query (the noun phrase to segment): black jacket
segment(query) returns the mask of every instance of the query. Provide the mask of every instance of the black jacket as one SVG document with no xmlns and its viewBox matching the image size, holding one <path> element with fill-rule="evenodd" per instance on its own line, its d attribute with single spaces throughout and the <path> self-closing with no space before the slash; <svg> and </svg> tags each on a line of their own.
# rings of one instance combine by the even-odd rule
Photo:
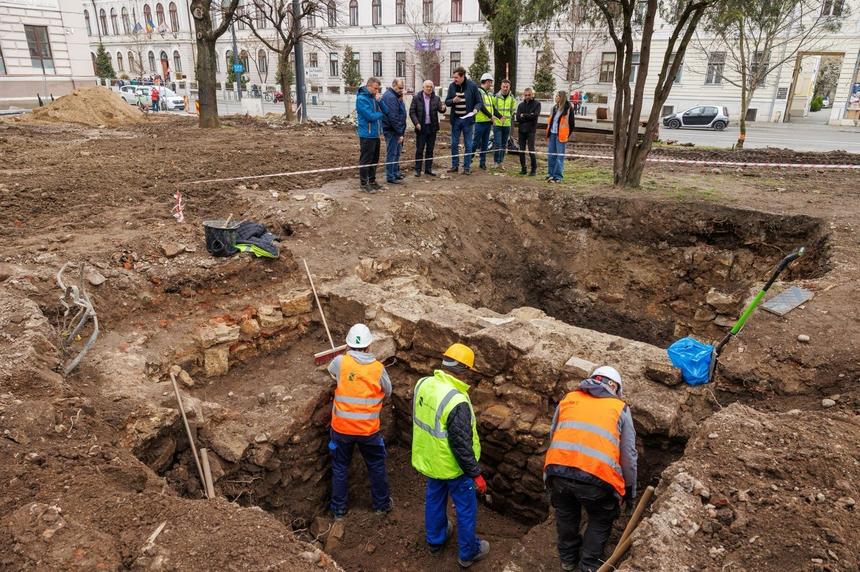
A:
<svg viewBox="0 0 860 572">
<path fill-rule="evenodd" d="M 424 95 L 423 90 L 413 96 L 409 111 L 409 117 L 414 125 L 421 125 L 421 129 L 425 129 L 424 122 L 425 114 Z M 444 113 L 446 109 L 445 105 L 434 91 L 430 97 L 430 125 L 429 132 L 436 132 L 439 128 L 439 115 Z"/>
<path fill-rule="evenodd" d="M 481 470 L 477 460 L 474 455 L 472 435 L 472 414 L 468 403 L 462 403 L 455 406 L 449 414 L 446 428 L 448 435 L 448 441 L 454 456 L 461 468 L 467 476 L 473 478 L 481 474 Z"/>
<path fill-rule="evenodd" d="M 518 125 L 519 132 L 524 133 L 528 133 L 536 131 L 537 124 L 541 111 L 541 103 L 533 98 L 531 101 L 524 101 L 519 104 L 516 111 L 516 121 Z"/>
</svg>

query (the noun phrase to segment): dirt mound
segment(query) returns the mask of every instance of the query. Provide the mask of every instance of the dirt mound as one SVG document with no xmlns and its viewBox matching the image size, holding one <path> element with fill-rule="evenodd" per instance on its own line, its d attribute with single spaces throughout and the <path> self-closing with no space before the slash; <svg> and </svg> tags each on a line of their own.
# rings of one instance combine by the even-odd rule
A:
<svg viewBox="0 0 860 572">
<path fill-rule="evenodd" d="M 25 122 L 76 123 L 91 126 L 107 126 L 114 127 L 144 122 L 144 116 L 139 110 L 125 102 L 120 96 L 109 90 L 97 87 L 91 87 L 77 90 L 71 94 L 62 97 L 44 107 L 36 109 L 30 114 L 20 119 Z"/>
</svg>

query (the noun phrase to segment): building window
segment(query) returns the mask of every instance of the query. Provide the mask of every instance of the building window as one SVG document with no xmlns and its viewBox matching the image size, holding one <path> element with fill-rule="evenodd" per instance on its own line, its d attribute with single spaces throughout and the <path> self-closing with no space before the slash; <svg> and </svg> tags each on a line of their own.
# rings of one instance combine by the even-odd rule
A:
<svg viewBox="0 0 860 572">
<path fill-rule="evenodd" d="M 309 54 L 308 58 L 308 66 L 311 68 L 317 68 L 319 67 L 318 60 L 318 54 L 315 52 L 313 52 Z"/>
<path fill-rule="evenodd" d="M 239 5 L 235 11 L 235 20 L 237 21 L 239 30 L 245 30 L 246 26 L 245 21 L 243 17 L 246 13 L 246 9 L 244 5 Z"/>
<path fill-rule="evenodd" d="M 373 52 L 372 59 L 373 75 L 380 78 L 383 74 L 382 69 L 382 52 Z"/>
<path fill-rule="evenodd" d="M 159 72 L 165 76 L 167 75 L 168 71 L 170 67 L 168 56 L 166 52 L 162 50 L 160 53 L 160 68 Z M 166 76 L 162 79 L 167 79 Z"/>
<path fill-rule="evenodd" d="M 256 11 L 255 15 L 256 25 L 257 29 L 265 29 L 267 24 L 266 20 L 267 20 L 265 11 L 264 10 L 264 4 L 258 4 L 256 7 Z M 314 15 L 313 10 L 309 5 L 309 10 L 308 17 L 309 27 L 314 28 Z"/>
<path fill-rule="evenodd" d="M 150 6 L 148 4 L 144 4 L 143 10 L 144 16 L 144 25 L 147 29 L 147 33 L 151 33 L 151 29 L 153 21 L 152 20 L 152 14 Z"/>
<path fill-rule="evenodd" d="M 599 74 L 599 83 L 612 83 L 614 78 L 616 57 L 616 52 L 603 52 L 602 55 Z"/>
<path fill-rule="evenodd" d="M 565 81 L 572 82 L 579 82 L 581 79 L 581 75 L 582 51 L 572 51 L 568 53 L 567 76 Z"/>
<path fill-rule="evenodd" d="M 423 0 L 423 23 L 428 24 L 433 22 L 433 0 Z"/>
<path fill-rule="evenodd" d="M 155 56 L 153 51 L 149 51 L 148 54 L 148 59 L 149 69 L 151 73 L 155 73 L 156 71 L 156 65 Z"/>
<path fill-rule="evenodd" d="M 682 61 L 674 78 L 673 81 L 674 84 L 678 84 L 681 83 L 683 68 L 683 61 Z M 672 53 L 670 57 L 669 64 L 666 71 L 668 71 L 671 67 L 673 65 L 676 54 Z"/>
<path fill-rule="evenodd" d="M 372 0 L 372 23 L 375 27 L 381 25 L 382 15 L 382 7 L 381 0 Z"/>
<path fill-rule="evenodd" d="M 631 69 L 630 82 L 631 84 L 635 83 L 639 68 L 640 62 L 640 52 L 633 52 L 631 60 Z"/>
<path fill-rule="evenodd" d="M 453 76 L 456 69 L 461 66 L 461 52 L 458 51 L 454 52 L 450 52 L 449 58 L 450 64 L 450 72 L 449 76 Z"/>
<path fill-rule="evenodd" d="M 479 5 L 478 21 L 481 22 L 485 22 L 486 20 L 486 18 L 483 13 Z"/>
<path fill-rule="evenodd" d="M 118 15 L 117 14 L 115 8 L 111 8 L 110 13 L 111 26 L 113 35 L 119 35 Z"/>
<path fill-rule="evenodd" d="M 462 22 L 462 0 L 451 0 L 451 22 Z"/>
<path fill-rule="evenodd" d="M 179 24 L 179 20 L 177 7 L 175 3 L 171 2 L 168 9 L 170 18 L 171 28 L 172 32 L 178 32 L 180 28 Z"/>
<path fill-rule="evenodd" d="M 121 52 L 117 52 L 116 58 L 117 60 L 117 71 L 123 72 L 124 71 L 124 61 Z"/>
<path fill-rule="evenodd" d="M 316 24 L 316 18 L 314 13 L 311 9 L 308 13 L 306 17 L 307 27 L 311 29 L 315 28 Z M 265 21 L 261 20 L 264 24 L 263 26 L 257 26 L 260 27 L 265 27 Z"/>
<path fill-rule="evenodd" d="M 329 73 L 330 77 L 336 77 L 340 76 L 339 71 L 338 54 L 335 52 L 330 52 L 330 66 Z"/>
<path fill-rule="evenodd" d="M 396 65 L 395 76 L 399 78 L 404 78 L 406 75 L 406 52 L 396 52 Z"/>
<path fill-rule="evenodd" d="M 233 54 L 232 50 L 226 50 L 225 55 L 226 69 L 228 73 L 229 74 L 232 69 L 233 61 Z"/>
<path fill-rule="evenodd" d="M 165 23 L 165 18 L 163 5 L 159 2 L 156 6 L 156 13 L 157 23 L 160 28 Z"/>
<path fill-rule="evenodd" d="M 240 60 L 242 64 L 243 68 L 243 73 L 249 73 L 250 68 L 249 63 L 249 53 L 245 50 L 240 50 Z"/>
<path fill-rule="evenodd" d="M 258 71 L 261 76 L 268 73 L 268 65 L 266 53 L 263 49 L 259 49 L 257 56 L 257 63 Z"/>
<path fill-rule="evenodd" d="M 716 85 L 721 84 L 726 57 L 726 52 L 710 52 L 709 54 L 707 71 L 706 75 L 705 84 L 712 85 Z"/>
<path fill-rule="evenodd" d="M 7 71 L 6 70 L 4 57 L 3 56 L 2 47 L 0 47 L 0 75 L 6 75 Z"/>
<path fill-rule="evenodd" d="M 396 0 L 395 6 L 396 20 L 396 24 L 404 24 L 405 22 L 406 9 L 405 0 Z"/>
<path fill-rule="evenodd" d="M 52 52 L 48 36 L 48 28 L 45 26 L 24 25 L 25 35 L 27 40 L 32 66 L 40 68 L 43 73 L 55 73 Z"/>
<path fill-rule="evenodd" d="M 821 12 L 822 16 L 832 16 L 837 17 L 843 15 L 844 4 L 844 0 L 824 0 L 822 3 L 822 8 Z"/>
<path fill-rule="evenodd" d="M 328 26 L 332 28 L 336 27 L 337 23 L 337 14 L 336 5 L 334 0 L 330 0 L 327 8 Z"/>
<path fill-rule="evenodd" d="M 95 53 L 91 52 L 91 59 L 93 70 L 94 75 L 98 74 L 97 62 Z"/>
<path fill-rule="evenodd" d="M 220 9 L 213 6 L 210 11 L 210 16 L 213 28 L 217 27 L 219 25 Z"/>
<path fill-rule="evenodd" d="M 173 71 L 177 73 L 181 73 L 182 71 L 181 57 L 178 50 L 174 50 L 173 55 Z"/>
<path fill-rule="evenodd" d="M 107 20 L 105 9 L 101 9 L 99 13 L 99 18 L 101 33 L 102 35 L 106 36 L 108 35 Z"/>
<path fill-rule="evenodd" d="M 89 14 L 87 10 L 84 10 L 84 18 L 88 36 L 92 36 L 92 29 L 91 22 Z"/>
<path fill-rule="evenodd" d="M 637 1 L 634 9 L 633 22 L 637 25 L 643 25 L 648 5 L 648 1 Z"/>
<path fill-rule="evenodd" d="M 357 0 L 350 0 L 349 7 L 349 16 L 350 26 L 358 26 L 358 4 Z"/>
<path fill-rule="evenodd" d="M 750 68 L 750 75 L 755 85 L 756 88 L 766 85 L 766 79 L 769 72 L 769 56 L 764 53 L 766 52 L 754 52 Z"/>
<path fill-rule="evenodd" d="M 123 30 L 124 34 L 128 35 L 131 31 L 131 27 L 130 23 L 129 16 L 127 9 L 123 6 L 121 13 L 122 22 Z"/>
<path fill-rule="evenodd" d="M 129 68 L 129 72 L 133 74 L 137 73 L 136 70 L 136 66 L 133 52 L 129 51 L 127 54 L 128 58 Z"/>
</svg>

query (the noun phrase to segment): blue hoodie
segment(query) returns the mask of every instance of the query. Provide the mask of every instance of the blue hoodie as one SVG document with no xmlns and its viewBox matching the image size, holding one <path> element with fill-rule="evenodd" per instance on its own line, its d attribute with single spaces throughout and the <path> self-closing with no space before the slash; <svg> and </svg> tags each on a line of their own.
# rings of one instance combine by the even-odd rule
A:
<svg viewBox="0 0 860 572">
<path fill-rule="evenodd" d="M 637 468 L 637 452 L 635 444 L 636 435 L 631 412 L 629 406 L 625 406 L 619 419 L 620 447 L 620 463 L 625 483 L 625 487 L 632 498 L 636 498 Z M 547 466 L 545 476 L 557 476 L 593 484 L 612 490 L 612 487 L 597 477 L 573 467 L 552 464 Z M 590 377 L 580 383 L 579 390 L 588 392 L 591 396 L 599 398 L 616 397 L 603 383 Z M 557 406 L 553 419 L 550 434 L 551 440 L 557 424 L 559 412 Z"/>
<path fill-rule="evenodd" d="M 357 133 L 360 138 L 378 138 L 380 133 L 379 123 L 385 113 L 387 113 L 387 108 L 383 100 L 377 101 L 370 93 L 366 86 L 359 87 L 356 99 L 357 121 Z"/>
<path fill-rule="evenodd" d="M 389 87 L 381 99 L 385 104 L 387 111 L 382 120 L 382 124 L 383 134 L 393 134 L 399 136 L 404 136 L 406 129 L 406 120 L 407 116 L 404 102 L 402 96 L 397 94 L 393 88 Z"/>
</svg>

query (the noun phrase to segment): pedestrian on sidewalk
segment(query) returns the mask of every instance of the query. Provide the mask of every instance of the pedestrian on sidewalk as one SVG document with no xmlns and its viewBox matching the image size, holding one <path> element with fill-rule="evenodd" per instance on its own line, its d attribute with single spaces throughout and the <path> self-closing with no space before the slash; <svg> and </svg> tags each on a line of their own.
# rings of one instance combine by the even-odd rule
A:
<svg viewBox="0 0 860 572">
<path fill-rule="evenodd" d="M 564 91 L 558 91 L 555 96 L 555 104 L 551 111 L 546 131 L 548 142 L 548 173 L 546 180 L 552 183 L 562 182 L 563 178 L 565 146 L 575 125 L 575 115 Z"/>
<path fill-rule="evenodd" d="M 447 107 L 436 94 L 432 80 L 424 80 L 422 93 L 413 97 L 410 107 L 410 118 L 414 126 L 416 134 L 415 177 L 421 176 L 423 166 L 424 173 L 428 176 L 436 176 L 432 168 L 436 136 L 439 129 L 439 115 L 445 113 Z"/>
<path fill-rule="evenodd" d="M 518 127 L 518 144 L 520 151 L 519 157 L 521 166 L 520 175 L 526 175 L 526 145 L 529 153 L 531 169 L 528 176 L 536 176 L 537 162 L 535 151 L 535 139 L 537 124 L 541 111 L 541 106 L 540 102 L 534 99 L 534 92 L 531 87 L 527 87 L 523 92 L 523 101 L 518 105 L 516 113 L 516 120 Z"/>
<path fill-rule="evenodd" d="M 387 110 L 385 102 L 381 101 L 380 87 L 381 83 L 379 79 L 372 77 L 367 80 L 366 85 L 359 88 L 356 99 L 357 129 L 360 144 L 359 171 L 361 191 L 368 192 L 377 192 L 381 187 L 376 181 L 376 173 L 379 160 L 380 140 L 380 121 Z"/>
<path fill-rule="evenodd" d="M 160 95 L 158 89 L 155 87 L 151 87 L 150 89 L 151 107 L 151 111 L 155 112 L 159 111 L 159 97 Z"/>
<path fill-rule="evenodd" d="M 332 464 L 332 491 L 330 509 L 336 519 L 344 517 L 348 510 L 348 474 L 354 447 L 357 445 L 367 467 L 370 484 L 373 510 L 379 514 L 390 512 L 392 507 L 385 465 L 386 451 L 380 428 L 380 414 L 385 396 L 390 398 L 391 390 L 390 378 L 383 364 L 378 361 L 368 349 L 374 338 L 365 324 L 354 324 L 347 333 L 346 342 L 349 348 L 345 354 L 335 357 L 329 365 L 328 370 L 337 381 L 334 397 L 329 447 Z"/>
<path fill-rule="evenodd" d="M 551 442 L 545 458 L 544 479 L 551 492 L 551 503 L 555 511 L 558 549 L 563 571 L 594 572 L 602 566 L 604 550 L 622 502 L 631 507 L 636 495 L 637 464 L 636 435 L 630 410 L 623 400 L 623 385 L 620 373 L 611 366 L 600 366 L 575 390 L 567 394 L 556 409 L 550 432 Z M 584 536 L 579 535 L 582 508 L 588 514 L 588 523 Z"/>
<path fill-rule="evenodd" d="M 474 114 L 480 103 L 480 96 L 476 84 L 466 77 L 466 70 L 462 66 L 455 69 L 453 73 L 453 80 L 448 89 L 445 105 L 451 108 L 451 168 L 448 173 L 457 173 L 459 166 L 459 140 L 462 135 L 464 149 L 463 168 L 463 173 L 467 175 L 471 174 L 472 149 L 475 120 Z"/>
<path fill-rule="evenodd" d="M 401 184 L 401 180 L 405 178 L 400 169 L 400 159 L 406 128 L 406 121 L 407 115 L 403 97 L 404 82 L 396 78 L 381 99 L 386 105 L 386 111 L 382 118 L 382 129 L 386 144 L 386 179 L 389 184 Z"/>
<path fill-rule="evenodd" d="M 495 97 L 492 92 L 493 84 L 493 78 L 491 74 L 486 73 L 481 76 L 481 85 L 478 89 L 480 97 L 478 108 L 475 118 L 475 128 L 474 137 L 472 145 L 473 152 L 479 153 L 479 168 L 486 171 L 486 155 L 489 149 L 489 137 L 496 119 L 502 118 L 495 107 Z"/>
<path fill-rule="evenodd" d="M 486 484 L 479 465 L 480 447 L 475 415 L 468 394 L 467 376 L 474 367 L 474 351 L 461 343 L 454 343 L 443 354 L 441 369 L 435 370 L 433 376 L 419 379 L 413 394 L 413 420 L 412 463 L 414 468 L 427 477 L 425 493 L 425 538 L 432 554 L 440 553 L 452 535 L 453 527 L 447 517 L 448 496 L 452 499 L 456 510 L 459 566 L 466 568 L 489 555 L 490 546 L 488 542 L 479 538 L 476 533 L 477 505 L 476 491 L 481 494 L 486 493 Z"/>
<path fill-rule="evenodd" d="M 498 169 L 503 169 L 503 164 L 507 147 L 507 143 L 510 136 L 512 119 L 516 105 L 516 101 L 511 91 L 511 83 L 507 78 L 502 81 L 500 91 L 496 94 L 494 103 L 497 113 L 502 117 L 495 119 L 494 134 L 494 166 Z"/>
</svg>

